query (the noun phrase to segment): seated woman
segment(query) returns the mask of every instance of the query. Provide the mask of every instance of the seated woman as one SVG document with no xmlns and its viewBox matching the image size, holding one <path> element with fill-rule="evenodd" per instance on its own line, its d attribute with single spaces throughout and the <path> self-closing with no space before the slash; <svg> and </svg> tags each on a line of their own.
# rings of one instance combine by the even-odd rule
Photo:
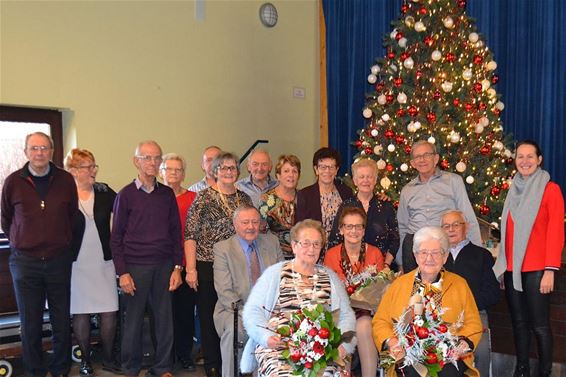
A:
<svg viewBox="0 0 566 377">
<path fill-rule="evenodd" d="M 377 247 L 367 244 L 363 241 L 367 218 L 365 211 L 358 207 L 344 207 L 337 221 L 339 225 L 339 231 L 345 242 L 328 250 L 324 259 L 324 265 L 332 269 L 348 285 L 354 276 L 362 272 L 369 266 L 376 266 L 377 272 L 384 268 L 384 259 L 382 253 Z M 376 376 L 378 355 L 371 333 L 371 314 L 368 310 L 355 309 L 357 319 L 356 324 L 356 333 L 358 341 L 358 349 L 362 370 L 362 376 Z"/>
<path fill-rule="evenodd" d="M 241 373 L 251 373 L 257 368 L 258 376 L 291 376 L 293 371 L 282 356 L 285 343 L 273 330 L 289 322 L 290 316 L 294 311 L 313 303 L 325 304 L 332 310 L 341 309 L 337 325 L 343 332 L 353 331 L 355 327 L 355 315 L 349 305 L 349 300 L 342 283 L 334 273 L 325 267 L 316 264 L 325 241 L 325 232 L 318 221 L 305 220 L 296 224 L 291 230 L 292 248 L 295 256 L 293 260 L 281 262 L 266 269 L 254 286 L 248 298 L 243 311 L 243 322 L 249 338 L 242 355 L 241 366 Z M 343 357 L 353 352 L 355 341 L 348 343 L 342 343 L 339 347 L 340 356 Z M 336 376 L 343 372 L 337 365 L 330 365 L 325 370 L 326 376 Z"/>
<path fill-rule="evenodd" d="M 301 164 L 299 159 L 294 155 L 281 155 L 278 159 L 275 169 L 277 180 L 280 182 L 278 186 L 262 195 L 259 210 L 263 221 L 265 221 L 268 229 L 277 236 L 285 259 L 293 259 L 293 254 L 290 239 L 290 229 L 295 223 L 296 201 L 297 187 L 301 171 Z"/>
<path fill-rule="evenodd" d="M 432 298 L 436 307 L 446 308 L 442 318 L 445 323 L 457 323 L 461 314 L 463 314 L 463 324 L 454 335 L 458 336 L 460 340 L 456 351 L 460 356 L 457 369 L 453 364 L 446 364 L 438 375 L 442 377 L 453 376 L 479 376 L 478 372 L 473 366 L 473 350 L 481 338 L 482 328 L 478 311 L 472 294 L 465 280 L 457 275 L 443 270 L 443 266 L 448 257 L 449 242 L 446 233 L 439 227 L 424 227 L 415 233 L 414 238 L 413 250 L 418 267 L 414 270 L 396 279 L 384 295 L 372 322 L 374 340 L 379 350 L 389 349 L 392 356 L 399 360 L 405 356 L 405 350 L 401 347 L 394 331 L 394 325 L 393 321 L 398 319 L 413 300 L 413 296 L 420 295 L 424 289 L 434 283 L 441 288 Z M 420 376 L 411 365 L 400 370 L 398 366 L 390 368 L 387 372 L 387 376 Z"/>
</svg>

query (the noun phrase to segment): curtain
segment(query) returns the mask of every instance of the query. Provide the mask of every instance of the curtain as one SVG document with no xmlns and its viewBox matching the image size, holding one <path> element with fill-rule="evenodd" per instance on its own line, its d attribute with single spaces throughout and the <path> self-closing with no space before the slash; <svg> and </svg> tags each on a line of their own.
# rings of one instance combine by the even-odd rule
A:
<svg viewBox="0 0 566 377">
<path fill-rule="evenodd" d="M 560 167 L 566 160 L 566 126 L 564 122 L 566 106 L 566 21 L 566 0 L 468 0 L 467 15 L 476 19 L 478 32 L 483 36 L 488 47 L 493 51 L 498 66 L 496 72 L 500 78 L 496 89 L 505 105 L 502 117 L 505 132 L 510 133 L 518 140 L 528 138 L 536 140 L 544 152 L 544 166 L 550 173 L 553 179 L 566 191 L 566 170 Z M 366 79 L 375 59 L 386 55 L 382 45 L 382 38 L 391 31 L 390 22 L 400 17 L 401 0 L 322 0 L 326 25 L 327 83 L 329 145 L 339 150 L 345 160 L 340 173 L 346 172 L 355 152 L 350 143 L 357 139 L 356 131 L 364 127 L 364 120 L 361 114 L 365 98 L 365 92 L 372 90 Z"/>
</svg>

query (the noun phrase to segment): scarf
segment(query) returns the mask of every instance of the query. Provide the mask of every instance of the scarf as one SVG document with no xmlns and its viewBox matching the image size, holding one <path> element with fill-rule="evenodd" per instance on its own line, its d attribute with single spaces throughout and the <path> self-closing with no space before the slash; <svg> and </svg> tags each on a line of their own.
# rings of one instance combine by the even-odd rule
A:
<svg viewBox="0 0 566 377">
<path fill-rule="evenodd" d="M 533 225 L 539 209 L 546 186 L 550 179 L 549 173 L 539 167 L 533 174 L 525 179 L 519 172 L 514 176 L 512 185 L 506 198 L 503 209 L 501 223 L 501 235 L 500 250 L 495 264 L 493 270 L 496 276 L 499 280 L 503 274 L 507 269 L 506 247 L 505 243 L 506 237 L 506 227 L 509 214 L 510 212 L 514 221 L 513 248 L 513 268 L 512 272 L 513 280 L 513 285 L 515 290 L 522 291 L 521 268 Z"/>
</svg>

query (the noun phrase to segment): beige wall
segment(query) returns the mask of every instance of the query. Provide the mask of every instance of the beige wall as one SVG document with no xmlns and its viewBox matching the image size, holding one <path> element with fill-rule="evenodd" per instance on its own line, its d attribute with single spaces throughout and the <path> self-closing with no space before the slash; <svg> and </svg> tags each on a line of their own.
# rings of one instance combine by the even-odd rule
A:
<svg viewBox="0 0 566 377">
<path fill-rule="evenodd" d="M 188 183 L 201 178 L 200 155 L 204 145 L 215 144 L 241 155 L 255 139 L 269 139 L 268 149 L 274 157 L 283 152 L 298 154 L 304 164 L 302 186 L 312 182 L 311 156 L 319 145 L 318 8 L 317 1 L 272 1 L 279 9 L 279 23 L 271 30 L 259 24 L 258 11 L 261 1 L 222 1 L 204 0 L 205 20 L 195 20 L 195 2 L 186 1 L 0 1 L 0 103 L 18 105 L 64 108 L 66 150 L 76 145 L 93 151 L 101 168 L 99 178 L 118 189 L 136 175 L 130 159 L 137 141 L 144 139 L 156 139 L 166 152 L 174 151 L 183 154 L 189 161 Z M 292 86 L 306 87 L 306 99 L 292 98 Z"/>
</svg>

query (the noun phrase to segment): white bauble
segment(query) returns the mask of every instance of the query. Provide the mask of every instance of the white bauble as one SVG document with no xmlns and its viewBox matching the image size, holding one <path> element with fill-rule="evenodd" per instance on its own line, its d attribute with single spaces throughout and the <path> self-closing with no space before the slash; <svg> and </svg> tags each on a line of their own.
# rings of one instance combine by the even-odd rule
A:
<svg viewBox="0 0 566 377">
<path fill-rule="evenodd" d="M 377 75 L 380 71 L 381 69 L 379 65 L 373 65 L 371 68 L 371 73 L 375 75 Z"/>
<path fill-rule="evenodd" d="M 395 150 L 395 145 L 393 144 L 389 144 L 387 148 L 389 152 L 394 152 Z"/>
<path fill-rule="evenodd" d="M 487 94 L 489 98 L 494 98 L 496 96 L 496 92 L 495 89 L 491 88 L 490 87 L 487 91 Z"/>
<path fill-rule="evenodd" d="M 467 81 L 471 79 L 473 74 L 471 69 L 465 69 L 462 74 L 463 79 Z"/>
<path fill-rule="evenodd" d="M 485 127 L 489 125 L 489 119 L 487 117 L 483 116 L 479 119 L 479 124 L 480 124 Z"/>
<path fill-rule="evenodd" d="M 434 144 L 435 144 L 436 140 L 433 136 L 430 136 L 427 140 L 429 143 Z"/>
<path fill-rule="evenodd" d="M 450 29 L 454 27 L 454 23 L 453 19 L 449 16 L 447 16 L 447 17 L 443 19 L 443 23 L 446 28 Z"/>
<path fill-rule="evenodd" d="M 412 69 L 414 66 L 414 60 L 410 57 L 409 57 L 403 62 L 403 66 L 408 69 Z"/>
<path fill-rule="evenodd" d="M 407 46 L 407 39 L 404 37 L 403 37 L 399 39 L 398 43 L 399 47 L 404 48 Z"/>
<path fill-rule="evenodd" d="M 391 183 L 391 182 L 388 177 L 384 177 L 380 180 L 380 184 L 384 189 L 388 189 Z"/>
<path fill-rule="evenodd" d="M 483 79 L 481 83 L 482 85 L 482 90 L 485 91 L 489 89 L 491 85 L 490 81 L 486 79 L 484 79 L 484 81 Z"/>
<path fill-rule="evenodd" d="M 486 64 L 486 69 L 492 71 L 496 69 L 497 67 L 497 63 L 495 61 L 491 61 Z"/>
<path fill-rule="evenodd" d="M 372 129 L 370 133 L 371 135 L 371 136 L 375 137 L 378 136 L 378 130 L 374 128 L 375 129 Z"/>
<path fill-rule="evenodd" d="M 368 108 L 364 108 L 363 113 L 362 113 L 364 118 L 368 119 L 371 118 L 372 114 L 373 114 L 372 110 Z"/>
<path fill-rule="evenodd" d="M 414 124 L 416 130 L 419 130 L 421 127 L 422 126 L 420 122 L 419 121 L 415 121 Z"/>
<path fill-rule="evenodd" d="M 498 101 L 495 106 L 496 108 L 497 109 L 501 111 L 504 110 L 505 107 L 503 103 L 504 102 Z"/>
<path fill-rule="evenodd" d="M 466 182 L 469 184 L 473 184 L 474 182 L 474 177 L 470 175 L 471 176 L 466 177 Z"/>
<path fill-rule="evenodd" d="M 413 26 L 415 22 L 414 18 L 411 16 L 407 16 L 404 21 L 407 27 L 408 26 L 409 28 L 413 27 Z"/>
<path fill-rule="evenodd" d="M 407 131 L 411 133 L 417 132 L 416 131 L 416 129 L 414 125 L 414 122 L 411 121 L 407 126 Z"/>
<path fill-rule="evenodd" d="M 383 151 L 383 147 L 380 145 L 375 145 L 373 150 L 375 155 L 381 155 Z"/>
<path fill-rule="evenodd" d="M 456 171 L 458 171 L 460 173 L 464 172 L 466 169 L 467 168 L 466 164 L 462 161 L 461 161 L 456 164 Z"/>
<path fill-rule="evenodd" d="M 495 141 L 493 144 L 493 148 L 500 151 L 503 150 L 504 146 L 502 142 L 500 141 Z"/>
<path fill-rule="evenodd" d="M 503 154 L 506 158 L 510 158 L 512 156 L 512 152 L 508 149 L 505 149 L 503 153 Z"/>
<path fill-rule="evenodd" d="M 377 76 L 373 74 L 369 74 L 371 75 L 368 75 L 367 81 L 371 84 L 375 84 L 377 80 Z"/>
<path fill-rule="evenodd" d="M 397 29 L 393 29 L 393 30 L 390 34 L 390 38 L 392 39 L 396 39 L 395 38 L 398 32 Z"/>
<path fill-rule="evenodd" d="M 442 55 L 440 51 L 438 50 L 434 50 L 431 55 L 431 57 L 433 61 L 437 61 L 441 59 Z"/>
<path fill-rule="evenodd" d="M 444 81 L 441 85 L 443 91 L 447 93 L 452 91 L 453 87 L 453 85 L 452 83 L 448 81 Z"/>
<path fill-rule="evenodd" d="M 483 47 L 484 43 L 484 42 L 480 40 L 476 43 L 476 47 L 480 48 Z"/>
<path fill-rule="evenodd" d="M 382 94 L 378 96 L 377 101 L 380 105 L 384 105 L 387 102 L 386 97 L 384 94 Z"/>
<path fill-rule="evenodd" d="M 450 142 L 454 143 L 458 143 L 460 141 L 461 137 L 459 133 L 457 132 L 452 131 L 450 134 Z"/>
<path fill-rule="evenodd" d="M 426 27 L 423 22 L 419 21 L 417 21 L 414 26 L 415 31 L 419 32 L 423 32 L 426 31 Z"/>
<path fill-rule="evenodd" d="M 476 124 L 474 129 L 475 133 L 480 134 L 484 131 L 484 126 L 482 124 L 478 123 L 479 124 Z"/>
<path fill-rule="evenodd" d="M 381 159 L 377 161 L 377 166 L 379 170 L 381 170 L 385 169 L 386 165 L 386 162 L 382 159 Z"/>
<path fill-rule="evenodd" d="M 406 172 L 408 169 L 408 165 L 406 163 L 402 163 L 404 164 L 401 164 L 400 169 L 402 172 Z"/>
<path fill-rule="evenodd" d="M 389 70 L 395 72 L 397 72 L 398 68 L 395 64 L 391 64 L 389 67 Z"/>
<path fill-rule="evenodd" d="M 479 40 L 479 35 L 477 33 L 473 32 L 469 34 L 468 39 L 470 42 L 475 43 Z"/>
<path fill-rule="evenodd" d="M 388 121 L 390 120 L 390 116 L 387 114 L 383 114 L 381 117 L 382 120 L 384 121 Z"/>
<path fill-rule="evenodd" d="M 402 93 L 399 93 L 397 97 L 397 101 L 401 104 L 405 104 L 407 101 L 407 95 L 405 93 L 401 92 Z"/>
</svg>

